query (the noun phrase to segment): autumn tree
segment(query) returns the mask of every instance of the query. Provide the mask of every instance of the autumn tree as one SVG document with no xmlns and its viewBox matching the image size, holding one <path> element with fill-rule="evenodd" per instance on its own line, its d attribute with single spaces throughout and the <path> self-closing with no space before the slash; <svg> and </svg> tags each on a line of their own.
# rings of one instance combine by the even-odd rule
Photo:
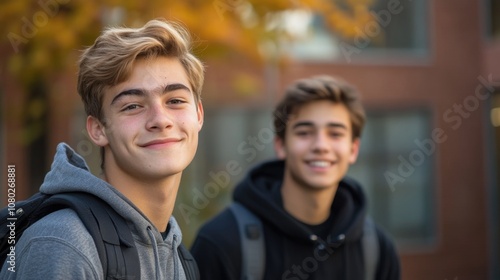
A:
<svg viewBox="0 0 500 280">
<path fill-rule="evenodd" d="M 370 8 L 374 0 L 251 0 L 199 0 L 167 1 L 161 0 L 144 1 L 128 0 L 124 1 L 110 0 L 97 1 L 93 0 L 41 0 L 37 1 L 21 0 L 4 0 L 0 5 L 0 43 L 6 51 L 4 65 L 9 75 L 23 85 L 24 90 L 28 92 L 34 88 L 51 88 L 44 81 L 54 75 L 75 68 L 75 61 L 67 58 L 83 46 L 91 45 L 104 26 L 116 25 L 139 26 L 151 18 L 162 17 L 182 22 L 195 35 L 199 48 L 198 55 L 205 57 L 215 56 L 229 52 L 237 52 L 256 60 L 266 59 L 260 47 L 263 42 L 275 42 L 284 38 L 292 39 L 279 24 L 269 24 L 279 18 L 281 12 L 293 10 L 304 10 L 321 15 L 330 29 L 341 37 L 355 37 L 356 27 L 362 26 L 372 19 Z"/>
</svg>

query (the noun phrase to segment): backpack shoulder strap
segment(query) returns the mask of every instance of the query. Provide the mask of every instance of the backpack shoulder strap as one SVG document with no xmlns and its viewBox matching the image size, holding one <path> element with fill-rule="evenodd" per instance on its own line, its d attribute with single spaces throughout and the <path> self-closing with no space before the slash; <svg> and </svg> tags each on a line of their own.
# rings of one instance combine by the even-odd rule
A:
<svg viewBox="0 0 500 280">
<path fill-rule="evenodd" d="M 379 256 L 379 245 L 377 233 L 376 229 L 375 224 L 371 218 L 367 216 L 364 223 L 362 242 L 363 253 L 365 273 L 365 280 L 373 280 L 376 278 L 376 274 Z"/>
<path fill-rule="evenodd" d="M 53 212 L 58 209 L 47 209 L 48 213 L 42 213 L 38 210 L 43 203 L 50 195 L 38 192 L 26 200 L 18 201 L 9 204 L 0 210 L 0 263 L 5 263 L 8 253 L 10 253 L 11 246 L 15 244 L 22 236 L 24 232 L 30 225 L 38 220 L 38 217 L 42 217 L 46 214 Z"/>
<path fill-rule="evenodd" d="M 262 223 L 258 217 L 241 204 L 233 201 L 229 208 L 233 213 L 237 221 L 240 237 L 242 256 L 242 275 L 241 279 L 246 280 L 259 280 L 263 279 L 265 267 L 265 248 L 264 235 Z"/>
<path fill-rule="evenodd" d="M 105 202 L 93 195 L 85 193 L 66 193 L 53 195 L 45 203 L 46 208 L 52 205 L 63 205 L 74 210 L 80 218 L 93 238 L 97 249 L 106 279 L 140 279 L 140 264 L 137 250 L 130 230 L 124 218 Z"/>
<path fill-rule="evenodd" d="M 200 278 L 199 270 L 196 262 L 191 254 L 183 244 L 181 243 L 177 249 L 182 266 L 184 269 L 186 276 L 187 280 L 199 280 Z"/>
</svg>

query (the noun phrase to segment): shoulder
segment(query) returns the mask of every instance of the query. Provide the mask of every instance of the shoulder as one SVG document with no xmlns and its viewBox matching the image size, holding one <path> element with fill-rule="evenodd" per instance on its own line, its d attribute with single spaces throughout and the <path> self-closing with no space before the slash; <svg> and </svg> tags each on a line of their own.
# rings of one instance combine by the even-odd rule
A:
<svg viewBox="0 0 500 280">
<path fill-rule="evenodd" d="M 380 250 L 379 255 L 379 262 L 377 271 L 378 279 L 393 279 L 395 280 L 400 279 L 400 265 L 399 254 L 396 246 L 394 242 L 392 237 L 381 227 L 379 225 L 375 225 L 379 243 Z"/>
<path fill-rule="evenodd" d="M 387 251 L 391 251 L 396 254 L 396 248 L 394 243 L 393 238 L 390 234 L 379 225 L 377 223 L 373 223 L 374 225 L 382 252 Z"/>
<path fill-rule="evenodd" d="M 20 273 L 23 274 L 29 273 L 34 270 L 38 270 L 42 273 L 41 277 L 53 277 L 58 270 L 71 274 L 76 273 L 79 269 L 81 273 L 93 275 L 97 279 L 98 271 L 102 269 L 96 247 L 92 237 L 76 213 L 70 209 L 63 209 L 50 214 L 44 217 L 26 229 L 15 245 L 16 251 L 16 258 L 18 261 Z"/>
<path fill-rule="evenodd" d="M 241 258 L 240 239 L 237 224 L 234 216 L 230 210 L 227 208 L 219 214 L 207 222 L 201 227 L 191 248 L 191 252 L 197 263 L 201 274 L 204 279 L 236 279 L 240 269 Z"/>
<path fill-rule="evenodd" d="M 197 239 L 201 238 L 216 244 L 225 244 L 229 246 L 234 245 L 234 241 L 238 241 L 238 247 L 239 245 L 239 236 L 237 224 L 234 216 L 230 209 L 226 208 L 220 213 L 202 225 L 198 232 Z"/>
<path fill-rule="evenodd" d="M 207 222 L 201 227 L 193 244 L 191 250 L 195 257 L 196 258 L 201 255 L 209 254 L 218 256 L 225 259 L 232 259 L 236 254 L 236 256 L 240 254 L 240 239 L 238 227 L 234 216 L 232 212 L 228 207 L 216 216 Z"/>
<path fill-rule="evenodd" d="M 21 239 L 28 239 L 48 237 L 59 238 L 63 240 L 67 240 L 73 243 L 81 243 L 89 245 L 84 241 L 90 240 L 93 244 L 92 237 L 85 227 L 85 226 L 76 213 L 76 212 L 70 209 L 61 209 L 44 217 L 26 229 Z"/>
</svg>

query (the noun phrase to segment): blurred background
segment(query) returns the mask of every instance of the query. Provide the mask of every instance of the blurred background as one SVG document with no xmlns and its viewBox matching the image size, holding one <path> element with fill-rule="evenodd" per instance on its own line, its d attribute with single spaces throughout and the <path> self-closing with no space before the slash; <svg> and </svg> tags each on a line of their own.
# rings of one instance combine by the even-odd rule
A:
<svg viewBox="0 0 500 280">
<path fill-rule="evenodd" d="M 182 1 L 94 0 L 3 0 L 0 4 L 0 151 L 3 170 L 0 174 L 2 206 L 6 205 L 7 165 L 16 165 L 17 200 L 23 199 L 36 192 L 49 168 L 58 142 L 67 142 L 86 159 L 93 173 L 99 174 L 99 149 L 91 144 L 84 127 L 85 114 L 76 89 L 77 60 L 84 46 L 90 46 L 105 25 L 139 27 L 152 18 L 161 17 L 181 22 L 190 30 L 194 38 L 194 52 L 207 65 L 206 80 L 202 96 L 206 114 L 196 158 L 185 172 L 174 213 L 184 232 L 183 242 L 190 247 L 200 225 L 223 209 L 231 200 L 232 189 L 251 166 L 274 157 L 271 112 L 286 86 L 296 79 L 319 74 L 338 75 L 355 85 L 362 93 L 368 113 L 368 122 L 363 134 L 361 156 L 349 173 L 361 181 L 369 198 L 370 213 L 394 238 L 401 256 L 403 279 L 500 279 L 499 201 L 500 129 L 500 0 L 488 0 L 186 0 Z"/>
</svg>

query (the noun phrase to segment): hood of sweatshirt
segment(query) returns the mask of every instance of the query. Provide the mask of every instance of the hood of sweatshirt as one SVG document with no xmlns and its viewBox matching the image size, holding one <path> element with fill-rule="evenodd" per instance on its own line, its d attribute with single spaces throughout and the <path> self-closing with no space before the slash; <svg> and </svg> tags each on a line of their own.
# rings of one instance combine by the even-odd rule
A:
<svg viewBox="0 0 500 280">
<path fill-rule="evenodd" d="M 263 221 L 274 227 L 284 235 L 299 242 L 310 242 L 314 243 L 318 242 L 318 238 L 311 231 L 308 227 L 301 223 L 285 211 L 282 203 L 280 190 L 283 180 L 285 164 L 284 161 L 269 161 L 258 165 L 251 170 L 243 180 L 237 185 L 233 195 L 234 200 L 244 205 L 259 217 Z M 334 200 L 331 207 L 331 215 L 334 215 L 332 225 L 326 240 L 326 243 L 330 246 L 336 247 L 345 242 L 356 241 L 361 238 L 366 212 L 366 199 L 362 190 L 359 184 L 350 178 L 344 178 L 339 184 Z"/>
<path fill-rule="evenodd" d="M 180 266 L 175 268 L 171 268 L 170 271 L 179 271 L 181 266 L 177 260 L 177 248 L 180 244 L 182 240 L 182 236 L 181 231 L 173 215 L 169 221 L 169 232 L 165 239 L 146 216 L 128 199 L 107 182 L 93 175 L 90 171 L 84 159 L 65 143 L 60 143 L 57 147 L 55 156 L 50 170 L 45 177 L 44 181 L 40 189 L 42 193 L 53 194 L 65 192 L 84 192 L 92 194 L 102 199 L 117 211 L 117 213 L 124 217 L 128 224 L 131 230 L 138 248 L 140 258 L 146 256 L 155 258 L 146 260 L 155 267 L 156 273 L 156 279 L 162 279 L 161 274 L 169 270 L 165 267 L 165 263 L 174 264 Z M 174 260 L 168 261 L 160 261 L 160 259 L 167 258 L 174 255 Z M 141 259 L 141 267 L 143 260 Z"/>
</svg>

